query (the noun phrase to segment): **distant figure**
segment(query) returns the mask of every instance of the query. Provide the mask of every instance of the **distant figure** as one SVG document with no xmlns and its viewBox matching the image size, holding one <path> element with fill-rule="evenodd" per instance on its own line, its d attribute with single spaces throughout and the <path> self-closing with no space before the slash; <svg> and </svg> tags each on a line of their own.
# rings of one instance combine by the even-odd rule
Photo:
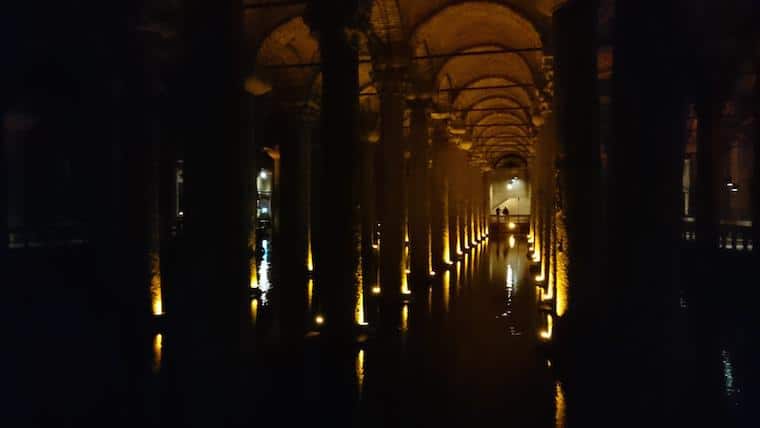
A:
<svg viewBox="0 0 760 428">
<path fill-rule="evenodd" d="M 505 217 L 509 216 L 509 211 L 507 207 L 504 207 L 502 211 L 502 213 Z"/>
<path fill-rule="evenodd" d="M 497 207 L 496 210 L 496 214 L 498 220 L 499 217 L 501 212 L 500 208 Z"/>
</svg>

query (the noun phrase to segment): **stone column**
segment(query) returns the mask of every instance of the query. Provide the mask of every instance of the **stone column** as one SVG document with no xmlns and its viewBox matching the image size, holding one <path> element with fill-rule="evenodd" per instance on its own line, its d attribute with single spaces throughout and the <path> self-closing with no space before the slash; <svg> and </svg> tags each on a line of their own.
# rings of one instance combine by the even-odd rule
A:
<svg viewBox="0 0 760 428">
<path fill-rule="evenodd" d="M 241 135 L 241 111 L 243 88 L 240 53 L 242 8 L 239 2 L 222 3 L 193 0 L 184 3 L 186 45 L 183 81 L 183 117 L 185 160 L 185 230 L 182 261 L 181 298 L 172 306 L 172 317 L 176 360 L 174 364 L 181 394 L 178 398 L 186 412 L 185 426 L 208 426 L 218 422 L 220 414 L 227 415 L 227 420 L 234 419 L 230 392 L 237 381 L 242 335 L 249 326 L 247 238 L 244 197 L 244 151 Z M 204 367 L 218 367 L 212 373 Z"/>
<path fill-rule="evenodd" d="M 424 296 L 431 268 L 429 262 L 430 238 L 429 234 L 430 220 L 430 207 L 428 173 L 429 156 L 428 137 L 428 108 L 430 104 L 430 99 L 416 99 L 408 101 L 411 112 L 411 127 L 409 139 L 411 152 L 410 165 L 411 170 L 409 188 L 409 214 L 410 258 L 412 288 L 417 298 L 421 300 Z"/>
<path fill-rule="evenodd" d="M 599 287 L 603 292 L 603 303 L 611 308 L 600 321 L 584 323 L 583 336 L 588 337 L 588 328 L 597 325 L 602 327 L 601 335 L 613 345 L 601 350 L 603 361 L 620 360 L 629 369 L 622 375 L 633 387 L 624 393 L 625 401 L 614 398 L 614 403 L 602 406 L 612 414 L 622 411 L 618 404 L 632 399 L 642 410 L 627 423 L 636 426 L 653 417 L 663 417 L 662 425 L 675 424 L 666 416 L 679 413 L 667 408 L 675 397 L 665 381 L 676 372 L 677 365 L 668 349 L 675 326 L 670 323 L 678 304 L 681 234 L 681 196 L 686 108 L 680 56 L 671 54 L 684 48 L 680 33 L 671 30 L 681 19 L 676 4 L 663 4 L 656 15 L 652 15 L 650 6 L 640 2 L 617 1 L 616 6 L 616 33 L 615 60 L 612 84 L 613 143 L 609 148 L 609 262 L 609 279 L 615 286 Z M 578 24 L 567 27 L 574 41 L 586 40 L 584 49 L 591 55 L 591 65 L 583 65 L 585 72 L 595 72 L 593 61 L 595 49 L 593 32 L 596 10 L 577 2 L 575 10 L 567 9 L 567 17 Z M 580 113 L 590 108 L 596 113 L 596 98 L 584 102 L 567 98 L 566 108 Z M 577 129 L 566 124 L 568 111 L 558 111 L 558 118 L 564 129 Z M 586 138 L 595 134 L 584 130 L 588 113 L 584 113 L 584 128 L 579 127 L 577 136 Z M 652 264 L 651 237 L 657 238 L 657 261 Z M 574 233 L 573 215 L 568 207 L 568 233 Z M 583 372 L 599 373 L 604 371 L 588 363 Z M 589 414 L 599 407 L 599 403 L 587 402 Z M 651 66 L 652 58 L 660 58 L 660 66 L 655 70 Z M 566 165 L 571 166 L 574 153 L 568 149 Z M 586 78 L 581 80 L 591 91 L 595 85 Z M 570 267 L 572 288 L 577 285 L 572 279 L 576 268 Z M 595 349 L 594 343 L 583 342 L 587 350 Z M 645 397 L 632 391 L 651 390 Z M 577 62 L 576 48 L 573 52 L 571 67 Z M 657 289 L 657 294 L 643 293 L 643 289 Z M 574 138 L 562 146 L 580 144 Z M 568 85 L 578 89 L 579 83 L 572 80 Z M 595 159 L 590 166 L 595 172 L 598 167 Z M 578 257 L 570 252 L 570 265 Z M 579 190 L 585 183 L 577 183 L 574 188 Z M 610 380 L 597 377 L 604 385 Z M 599 147 L 595 145 L 594 149 L 594 160 Z M 651 98 L 656 97 L 659 102 L 652 104 Z M 575 245 L 570 235 L 570 248 Z"/>
<path fill-rule="evenodd" d="M 299 343 L 305 331 L 306 299 L 306 287 L 309 264 L 309 214 L 310 164 L 311 136 L 318 117 L 315 110 L 308 104 L 299 103 L 290 107 L 280 129 L 282 136 L 280 147 L 280 206 L 279 214 L 280 224 L 279 233 L 272 245 L 278 250 L 274 265 L 277 273 L 278 285 L 276 289 L 283 339 L 288 343 Z"/>
<path fill-rule="evenodd" d="M 446 268 L 451 259 L 449 251 L 448 210 L 448 182 L 446 164 L 445 141 L 437 128 L 432 141 L 432 166 L 430 186 L 431 203 L 430 207 L 431 221 L 431 240 L 432 266 L 437 272 Z"/>
<path fill-rule="evenodd" d="M 719 197 L 723 190 L 720 185 L 720 160 L 721 156 L 720 143 L 720 133 L 721 113 L 723 101 L 721 97 L 716 94 L 712 85 L 705 81 L 702 92 L 697 96 L 696 110 L 698 119 L 697 142 L 697 161 L 696 200 L 696 237 L 697 245 L 707 258 L 711 257 L 718 247 L 720 211 L 719 206 L 720 202 Z"/>
<path fill-rule="evenodd" d="M 380 275 L 382 291 L 383 312 L 389 315 L 383 319 L 383 327 L 393 327 L 396 318 L 390 318 L 400 300 L 402 277 L 405 273 L 403 263 L 405 214 L 403 185 L 404 179 L 403 132 L 404 93 L 402 93 L 405 69 L 388 66 L 377 70 L 377 79 L 380 83 L 381 93 L 381 147 L 383 186 L 380 249 Z"/>
<path fill-rule="evenodd" d="M 325 330 L 329 337 L 339 342 L 346 342 L 352 340 L 355 322 L 354 310 L 355 306 L 354 271 L 357 261 L 354 222 L 355 207 L 353 179 L 359 152 L 358 55 L 358 34 L 347 27 L 352 12 L 341 9 L 346 15 L 313 4 L 311 11 L 312 28 L 318 33 L 322 59 L 323 86 L 321 124 L 321 183 L 323 190 L 320 199 L 320 239 L 324 240 L 319 246 L 316 263 L 316 282 L 323 294 L 325 313 Z"/>
<path fill-rule="evenodd" d="M 374 245 L 376 244 L 375 233 L 377 221 L 376 208 L 377 184 L 375 167 L 379 138 L 378 130 L 376 129 L 378 118 L 376 112 L 362 111 L 361 159 L 360 178 L 361 241 L 363 281 L 363 294 L 365 301 L 372 293 L 372 287 L 377 286 L 377 259 Z M 376 321 L 373 316 L 374 311 L 367 314 L 367 321 L 373 325 Z"/>
</svg>

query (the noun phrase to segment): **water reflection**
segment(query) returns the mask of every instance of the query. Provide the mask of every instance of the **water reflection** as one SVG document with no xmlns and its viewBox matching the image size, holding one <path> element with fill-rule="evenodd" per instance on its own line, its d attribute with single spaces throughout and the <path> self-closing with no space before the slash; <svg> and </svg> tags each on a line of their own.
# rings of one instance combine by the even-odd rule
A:
<svg viewBox="0 0 760 428">
<path fill-rule="evenodd" d="M 401 330 L 404 334 L 408 331 L 409 321 L 409 308 L 408 303 L 405 302 L 402 306 L 401 311 Z"/>
<path fill-rule="evenodd" d="M 258 319 L 259 305 L 258 299 L 251 299 L 250 306 L 251 321 L 253 326 L 255 327 Z"/>
<path fill-rule="evenodd" d="M 362 397 L 365 374 L 365 349 L 359 349 L 356 357 L 355 366 L 355 370 L 357 387 L 359 399 L 363 398 Z"/>
<path fill-rule="evenodd" d="M 163 337 L 161 333 L 157 333 L 154 337 L 153 342 L 153 360 L 152 369 L 155 374 L 159 373 L 161 369 L 162 357 Z"/>
<path fill-rule="evenodd" d="M 450 289 L 451 273 L 449 270 L 445 270 L 442 277 L 443 299 L 443 303 L 445 312 L 449 312 L 450 298 Z"/>
<path fill-rule="evenodd" d="M 313 308 L 313 302 L 314 284 L 314 280 L 311 278 L 309 278 L 307 284 L 307 304 L 308 312 L 311 313 Z"/>
<path fill-rule="evenodd" d="M 566 424 L 566 410 L 565 395 L 563 386 L 560 381 L 555 381 L 555 428 L 565 428 Z"/>
<path fill-rule="evenodd" d="M 738 405 L 737 399 L 736 395 L 738 391 L 735 385 L 734 366 L 732 362 L 730 353 L 725 349 L 721 351 L 721 363 L 723 371 L 723 391 L 726 398 Z"/>
</svg>

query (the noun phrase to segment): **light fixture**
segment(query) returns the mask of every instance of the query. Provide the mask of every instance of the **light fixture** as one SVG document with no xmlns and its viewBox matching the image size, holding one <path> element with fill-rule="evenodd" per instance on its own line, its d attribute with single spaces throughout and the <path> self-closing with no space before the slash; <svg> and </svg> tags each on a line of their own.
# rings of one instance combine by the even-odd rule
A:
<svg viewBox="0 0 760 428">
<path fill-rule="evenodd" d="M 381 292 L 381 288 L 378 286 L 373 286 L 372 289 L 372 293 L 375 295 L 379 295 Z"/>
<path fill-rule="evenodd" d="M 264 170 L 263 169 L 260 173 L 260 178 L 265 179 L 267 178 L 267 172 Z"/>
<path fill-rule="evenodd" d="M 318 325 L 323 325 L 325 321 L 323 316 L 321 315 L 317 315 L 315 318 L 315 323 Z"/>
</svg>

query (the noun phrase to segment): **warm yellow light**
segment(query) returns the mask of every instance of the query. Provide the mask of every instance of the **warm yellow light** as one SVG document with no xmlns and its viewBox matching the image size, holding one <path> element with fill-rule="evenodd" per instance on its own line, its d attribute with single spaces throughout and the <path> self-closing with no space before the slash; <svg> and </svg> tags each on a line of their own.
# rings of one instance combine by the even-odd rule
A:
<svg viewBox="0 0 760 428">
<path fill-rule="evenodd" d="M 257 321 L 258 315 L 258 307 L 259 303 L 257 299 L 252 299 L 250 305 L 251 320 L 253 325 L 255 326 Z"/>
<path fill-rule="evenodd" d="M 372 247 L 374 249 L 379 249 L 379 245 L 377 244 L 373 244 Z"/>
<path fill-rule="evenodd" d="M 510 222 L 508 225 L 508 226 L 510 230 L 514 230 L 516 228 L 516 224 L 514 222 Z"/>
<path fill-rule="evenodd" d="M 153 345 L 153 364 L 152 368 L 154 373 L 158 373 L 161 369 L 162 353 L 162 334 L 159 333 L 154 336 Z"/>
<path fill-rule="evenodd" d="M 536 282 L 543 282 L 545 279 L 543 274 L 538 274 L 540 275 L 536 275 L 534 279 L 535 279 Z"/>
<path fill-rule="evenodd" d="M 401 313 L 401 328 L 404 332 L 408 330 L 408 326 L 409 310 L 408 304 L 404 303 L 402 306 Z"/>
<path fill-rule="evenodd" d="M 313 264 L 313 258 L 311 244 L 309 239 L 307 251 L 307 258 L 306 263 L 307 271 L 311 273 L 312 272 L 314 267 Z"/>
<path fill-rule="evenodd" d="M 508 185 L 507 183 L 507 188 L 508 190 L 512 190 L 513 188 L 513 186 L 510 182 Z"/>
<path fill-rule="evenodd" d="M 373 286 L 371 291 L 374 295 L 378 295 L 381 294 L 381 288 L 378 286 Z"/>
<path fill-rule="evenodd" d="M 430 271 L 429 274 L 431 277 L 435 277 L 436 276 L 436 272 L 434 271 Z"/>
<path fill-rule="evenodd" d="M 509 240 L 509 248 L 514 248 L 516 244 L 516 240 L 514 236 L 515 235 L 510 235 Z"/>
<path fill-rule="evenodd" d="M 406 269 L 405 272 L 407 274 L 411 274 L 411 270 L 410 269 Z"/>
<path fill-rule="evenodd" d="M 566 411 L 565 396 L 562 385 L 559 381 L 556 381 L 555 386 L 555 428 L 565 428 L 566 415 Z"/>
<path fill-rule="evenodd" d="M 553 289 L 549 286 L 547 291 L 543 291 L 543 289 L 539 288 L 541 291 L 541 298 L 543 302 L 551 301 L 554 297 Z"/>
<path fill-rule="evenodd" d="M 307 306 L 309 311 L 311 311 L 312 307 L 313 299 L 313 294 L 314 282 L 312 278 L 309 278 L 307 284 Z"/>
<path fill-rule="evenodd" d="M 361 397 L 363 389 L 364 380 L 365 374 L 365 351 L 361 348 L 357 354 L 355 368 L 357 382 L 358 392 L 359 396 Z"/>
<path fill-rule="evenodd" d="M 532 257 L 532 260 L 537 263 L 541 261 L 541 255 L 537 252 L 535 252 Z"/>
<path fill-rule="evenodd" d="M 324 324 L 325 320 L 323 316 L 321 315 L 317 315 L 315 318 L 315 323 L 320 326 Z"/>
<path fill-rule="evenodd" d="M 443 301 L 445 309 L 447 313 L 449 309 L 449 303 L 450 283 L 451 273 L 448 269 L 443 272 L 442 287 L 443 285 Z"/>
<path fill-rule="evenodd" d="M 546 330 L 540 332 L 540 337 L 543 339 L 548 340 L 552 338 L 553 328 L 553 320 L 551 315 L 547 315 L 547 326 Z"/>
<path fill-rule="evenodd" d="M 158 251 L 153 251 L 151 254 L 151 276 L 150 283 L 151 305 L 153 316 L 159 316 L 164 314 L 163 310 L 162 301 L 161 279 L 160 260 Z"/>
</svg>

